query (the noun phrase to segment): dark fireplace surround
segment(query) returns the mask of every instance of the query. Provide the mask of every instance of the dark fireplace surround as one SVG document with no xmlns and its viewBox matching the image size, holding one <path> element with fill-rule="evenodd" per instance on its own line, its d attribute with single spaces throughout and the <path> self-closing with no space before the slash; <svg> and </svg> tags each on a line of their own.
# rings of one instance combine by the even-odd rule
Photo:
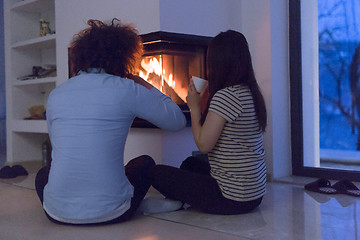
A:
<svg viewBox="0 0 360 240">
<path fill-rule="evenodd" d="M 206 53 L 211 37 L 160 31 L 141 35 L 144 51 L 141 63 L 134 73 L 142 77 L 165 94 L 169 96 L 178 105 L 185 115 L 187 120 L 187 125 L 190 126 L 190 114 L 186 102 L 186 98 L 189 81 L 192 76 L 195 76 L 206 79 Z M 145 120 L 139 118 L 135 118 L 132 125 L 133 128 L 158 128 Z M 69 77 L 74 75 L 71 71 L 71 63 L 69 57 Z"/>
<path fill-rule="evenodd" d="M 187 92 L 189 81 L 192 76 L 202 77 L 206 79 L 207 74 L 206 69 L 206 54 L 208 45 L 212 37 L 158 31 L 141 35 L 144 47 L 144 52 L 141 64 L 136 71 L 136 74 L 148 81 L 165 94 L 171 97 L 174 102 L 181 108 L 185 115 L 187 120 L 187 125 L 190 126 L 190 114 L 185 100 Z M 135 118 L 131 127 L 138 128 L 157 128 L 154 125 L 140 118 Z"/>
</svg>

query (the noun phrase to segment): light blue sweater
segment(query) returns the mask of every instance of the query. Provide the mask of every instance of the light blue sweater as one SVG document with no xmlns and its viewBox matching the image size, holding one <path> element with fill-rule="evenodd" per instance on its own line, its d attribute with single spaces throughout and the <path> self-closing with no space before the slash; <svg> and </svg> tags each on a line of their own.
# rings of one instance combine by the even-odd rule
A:
<svg viewBox="0 0 360 240">
<path fill-rule="evenodd" d="M 126 177 L 124 169 L 124 148 L 129 129 L 135 116 L 147 120 L 160 128 L 172 131 L 176 131 L 185 127 L 186 120 L 180 108 L 167 96 L 163 94 L 155 88 L 149 90 L 131 80 L 114 76 L 92 69 L 90 73 L 82 72 L 56 88 L 51 92 L 47 104 L 47 120 L 50 137 L 53 149 L 52 156 L 52 163 L 48 183 L 44 190 L 44 209 L 49 215 L 58 220 L 73 223 L 86 223 L 97 222 L 101 220 L 110 220 L 121 215 L 129 208 L 130 200 L 133 195 L 133 188 Z"/>
</svg>

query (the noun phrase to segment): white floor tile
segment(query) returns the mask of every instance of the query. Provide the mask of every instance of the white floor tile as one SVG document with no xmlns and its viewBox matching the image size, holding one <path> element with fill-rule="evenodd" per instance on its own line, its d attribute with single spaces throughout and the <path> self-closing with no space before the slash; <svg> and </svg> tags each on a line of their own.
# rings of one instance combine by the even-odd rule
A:
<svg viewBox="0 0 360 240">
<path fill-rule="evenodd" d="M 219 216 L 200 213 L 191 209 L 167 213 L 148 215 L 139 215 L 129 222 L 109 226 L 89 227 L 65 226 L 53 224 L 45 217 L 35 191 L 8 183 L 0 182 L 0 239 L 12 240 L 24 239 L 28 240 L 59 239 L 84 239 L 89 240 L 94 239 L 159 240 L 193 240 L 212 239 L 216 240 L 249 239 L 268 239 L 283 240 L 309 239 L 314 240 L 321 239 L 332 240 L 360 239 L 360 199 L 344 195 L 327 195 L 304 191 L 303 186 L 298 184 L 269 183 L 263 202 L 257 210 L 248 214 L 231 216 Z"/>
</svg>

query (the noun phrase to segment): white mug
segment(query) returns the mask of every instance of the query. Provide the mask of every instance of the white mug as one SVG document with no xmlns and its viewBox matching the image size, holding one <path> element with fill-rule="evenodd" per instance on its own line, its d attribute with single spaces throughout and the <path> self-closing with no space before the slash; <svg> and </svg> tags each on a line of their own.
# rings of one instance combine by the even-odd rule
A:
<svg viewBox="0 0 360 240">
<path fill-rule="evenodd" d="M 195 87 L 197 91 L 198 92 L 200 93 L 203 89 L 205 86 L 207 82 L 207 80 L 194 76 L 192 76 L 192 79 L 194 83 Z"/>
</svg>

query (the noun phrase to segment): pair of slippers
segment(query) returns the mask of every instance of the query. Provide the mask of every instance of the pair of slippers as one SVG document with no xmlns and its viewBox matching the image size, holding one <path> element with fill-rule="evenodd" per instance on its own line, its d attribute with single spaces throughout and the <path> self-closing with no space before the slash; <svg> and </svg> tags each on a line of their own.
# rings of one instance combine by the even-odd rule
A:
<svg viewBox="0 0 360 240">
<path fill-rule="evenodd" d="M 28 173 L 24 167 L 20 165 L 15 165 L 11 167 L 9 166 L 4 166 L 4 167 L 0 169 L 0 178 L 6 179 L 13 178 L 14 178 L 18 176 L 24 176 L 28 175 Z"/>
<path fill-rule="evenodd" d="M 360 191 L 358 187 L 354 185 L 351 181 L 347 180 L 341 180 L 337 182 L 333 185 L 331 185 L 330 181 L 326 179 L 320 178 L 320 179 L 305 185 L 304 188 L 309 191 L 321 193 L 326 194 L 336 194 L 336 193 L 349 195 L 351 196 L 360 197 Z"/>
</svg>

